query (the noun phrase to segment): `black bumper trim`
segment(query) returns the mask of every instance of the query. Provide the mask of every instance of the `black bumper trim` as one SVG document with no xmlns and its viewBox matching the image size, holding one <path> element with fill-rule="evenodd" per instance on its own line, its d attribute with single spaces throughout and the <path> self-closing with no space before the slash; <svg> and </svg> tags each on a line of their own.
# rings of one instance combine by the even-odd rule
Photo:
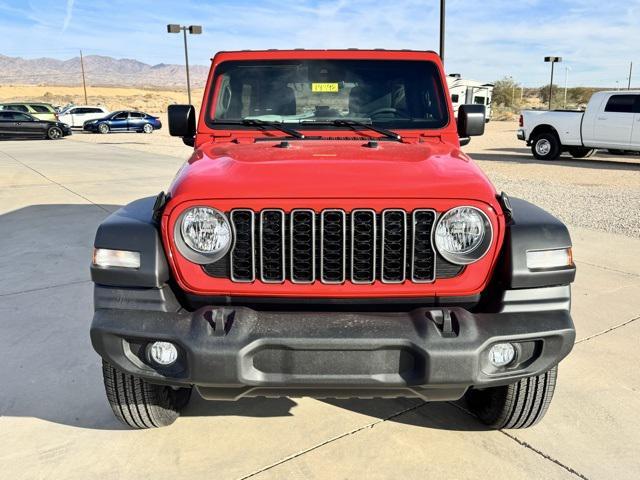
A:
<svg viewBox="0 0 640 480">
<path fill-rule="evenodd" d="M 539 374 L 554 366 L 571 351 L 576 336 L 568 310 L 474 314 L 459 307 L 445 308 L 453 317 L 452 334 L 445 334 L 443 327 L 434 321 L 433 309 L 419 308 L 407 313 L 285 312 L 264 312 L 242 307 L 212 307 L 190 313 L 111 309 L 97 309 L 91 329 L 92 343 L 97 352 L 116 368 L 156 383 L 198 386 L 205 396 L 225 398 L 295 391 L 325 396 L 344 392 L 345 396 L 396 396 L 397 391 L 405 391 L 406 395 L 446 400 L 459 398 L 469 386 L 483 387 L 512 383 L 520 378 Z M 500 341 L 526 342 L 522 345 L 535 345 L 526 361 L 503 371 L 497 371 L 488 365 L 486 353 L 491 344 Z M 152 368 L 144 356 L 144 345 L 151 340 L 173 341 L 181 351 L 179 364 L 168 370 Z"/>
</svg>

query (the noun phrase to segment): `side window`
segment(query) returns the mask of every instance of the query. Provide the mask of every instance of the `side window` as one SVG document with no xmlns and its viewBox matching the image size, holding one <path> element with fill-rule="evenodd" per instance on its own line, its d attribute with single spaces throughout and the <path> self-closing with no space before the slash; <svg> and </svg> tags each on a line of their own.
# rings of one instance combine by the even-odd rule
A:
<svg viewBox="0 0 640 480">
<path fill-rule="evenodd" d="M 145 115 L 143 113 L 139 112 L 130 112 L 130 118 L 144 118 Z"/>
<path fill-rule="evenodd" d="M 78 113 L 79 108 L 73 108 L 69 110 L 65 113 L 70 114 L 74 114 Z"/>
<path fill-rule="evenodd" d="M 31 117 L 28 115 L 20 113 L 14 113 L 14 119 L 15 121 L 24 122 L 32 121 L 32 117 Z"/>
<path fill-rule="evenodd" d="M 13 120 L 13 113 L 11 112 L 6 112 L 0 111 L 0 121 L 9 121 Z"/>
<path fill-rule="evenodd" d="M 101 109 L 97 108 L 87 108 L 85 113 L 103 113 L 103 111 Z"/>
<path fill-rule="evenodd" d="M 24 105 L 11 105 L 10 108 L 15 111 L 25 112 L 25 113 L 29 111 L 27 107 Z"/>
<path fill-rule="evenodd" d="M 481 96 L 475 96 L 474 98 L 474 102 L 475 104 L 484 105 L 485 103 L 485 97 Z"/>
<path fill-rule="evenodd" d="M 458 103 L 459 101 L 459 95 L 457 94 L 453 94 L 451 97 L 452 102 L 454 103 Z"/>
<path fill-rule="evenodd" d="M 630 113 L 634 113 L 634 106 L 636 102 L 636 95 L 631 95 L 628 94 L 624 95 L 614 95 L 610 97 L 607 103 L 605 108 L 605 112 Z"/>
<path fill-rule="evenodd" d="M 118 114 L 113 117 L 113 120 L 122 120 L 127 119 L 128 115 L 128 113 L 127 112 L 123 112 Z"/>
<path fill-rule="evenodd" d="M 50 113 L 50 111 L 46 106 L 42 105 L 30 105 L 30 106 L 35 112 L 40 113 Z"/>
</svg>

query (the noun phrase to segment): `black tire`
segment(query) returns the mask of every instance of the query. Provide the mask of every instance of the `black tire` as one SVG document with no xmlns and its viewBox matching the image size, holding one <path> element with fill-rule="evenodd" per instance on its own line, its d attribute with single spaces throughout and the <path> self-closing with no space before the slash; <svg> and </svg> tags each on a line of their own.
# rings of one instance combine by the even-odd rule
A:
<svg viewBox="0 0 640 480">
<path fill-rule="evenodd" d="M 539 160 L 549 160 L 547 161 L 556 160 L 561 155 L 561 145 L 559 139 L 556 134 L 549 132 L 548 133 L 544 133 L 536 137 L 532 143 L 531 148 L 533 156 Z"/>
<path fill-rule="evenodd" d="M 191 393 L 192 388 L 181 388 L 176 390 L 171 387 L 151 384 L 138 377 L 123 373 L 116 369 L 108 363 L 103 361 L 103 375 L 105 388 L 108 401 L 116 417 L 128 426 L 137 429 L 156 428 L 170 425 L 179 417 L 181 409 L 187 404 Z"/>
<path fill-rule="evenodd" d="M 109 125 L 105 123 L 98 124 L 97 131 L 102 134 L 106 134 L 109 133 L 110 129 Z"/>
<path fill-rule="evenodd" d="M 540 421 L 546 413 L 553 396 L 557 375 L 557 366 L 541 375 L 523 379 L 516 383 L 507 386 L 493 387 L 481 390 L 470 389 L 466 395 L 466 400 L 470 409 L 478 418 L 481 422 L 495 429 L 517 429 L 531 427 Z"/>
<path fill-rule="evenodd" d="M 590 157 L 594 154 L 596 150 L 584 147 L 572 147 L 574 148 L 569 148 L 568 151 L 574 159 L 575 158 L 586 158 Z"/>
<path fill-rule="evenodd" d="M 47 131 L 47 138 L 51 140 L 55 140 L 59 139 L 63 137 L 63 133 L 61 129 L 59 127 L 53 126 L 54 127 L 50 127 Z"/>
</svg>

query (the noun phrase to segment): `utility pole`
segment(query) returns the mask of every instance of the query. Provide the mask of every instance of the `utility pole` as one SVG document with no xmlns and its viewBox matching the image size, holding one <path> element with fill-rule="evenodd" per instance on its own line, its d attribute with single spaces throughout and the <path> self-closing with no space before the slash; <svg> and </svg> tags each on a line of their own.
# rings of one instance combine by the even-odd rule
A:
<svg viewBox="0 0 640 480">
<path fill-rule="evenodd" d="M 187 85 L 188 101 L 191 105 L 191 96 L 190 79 L 188 58 L 187 39 L 187 31 L 191 34 L 202 34 L 202 27 L 197 25 L 186 26 L 182 26 L 177 24 L 168 24 L 167 27 L 167 33 L 178 33 L 182 30 L 184 37 L 184 45 L 185 57 L 186 71 Z"/>
<path fill-rule="evenodd" d="M 89 104 L 88 103 L 87 93 L 86 86 L 85 74 L 83 61 L 83 57 L 82 50 L 80 50 L 80 58 L 82 77 L 84 93 L 85 105 Z"/>
<path fill-rule="evenodd" d="M 445 18 L 446 6 L 445 4 L 446 0 L 440 0 L 440 57 L 444 65 L 445 51 Z"/>
<path fill-rule="evenodd" d="M 569 67 L 567 66 L 565 66 L 565 76 L 564 95 L 564 100 L 563 109 L 566 109 L 567 99 L 567 93 L 568 75 Z"/>
<path fill-rule="evenodd" d="M 631 88 L 631 82 L 633 66 L 633 62 L 630 62 L 629 74 L 628 81 L 628 90 L 632 89 Z"/>
</svg>

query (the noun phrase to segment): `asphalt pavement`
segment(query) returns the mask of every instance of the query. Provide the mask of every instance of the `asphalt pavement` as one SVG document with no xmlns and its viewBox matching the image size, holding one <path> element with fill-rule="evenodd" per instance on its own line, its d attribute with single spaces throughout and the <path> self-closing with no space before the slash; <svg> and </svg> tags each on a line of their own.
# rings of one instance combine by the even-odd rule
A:
<svg viewBox="0 0 640 480">
<path fill-rule="evenodd" d="M 235 402 L 207 402 L 195 397 L 182 417 L 170 428 L 144 431 L 129 431 L 114 418 L 104 396 L 99 359 L 91 347 L 88 334 L 92 313 L 92 286 L 88 275 L 93 236 L 100 221 L 118 206 L 165 189 L 189 151 L 176 141 L 172 149 L 128 148 L 143 136 L 113 134 L 105 144 L 73 138 L 58 141 L 0 142 L 0 479 L 48 479 L 213 478 L 217 479 L 458 478 L 539 478 L 640 479 L 640 253 L 640 239 L 570 224 L 578 273 L 573 290 L 573 314 L 578 333 L 574 352 L 561 364 L 555 398 L 545 419 L 529 430 L 486 431 L 459 403 L 425 403 L 416 399 L 376 400 L 250 399 Z M 491 174 L 511 179 L 505 170 L 515 159 L 505 155 L 489 162 L 489 146 L 481 164 Z M 623 171 L 605 165 L 599 175 L 615 186 L 617 176 L 639 175 L 640 166 Z"/>
</svg>

